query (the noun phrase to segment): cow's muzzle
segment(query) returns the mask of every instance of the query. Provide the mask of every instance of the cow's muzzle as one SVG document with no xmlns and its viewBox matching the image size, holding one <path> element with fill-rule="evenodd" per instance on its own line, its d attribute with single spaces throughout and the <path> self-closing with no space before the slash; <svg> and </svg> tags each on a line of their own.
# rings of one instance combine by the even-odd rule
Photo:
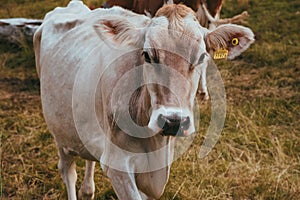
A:
<svg viewBox="0 0 300 200">
<path fill-rule="evenodd" d="M 187 135 L 185 133 L 189 128 L 191 123 L 189 117 L 181 117 L 177 115 L 167 116 L 160 114 L 158 117 L 157 121 L 157 125 L 162 129 L 162 135 L 165 136 L 183 136 Z"/>
</svg>

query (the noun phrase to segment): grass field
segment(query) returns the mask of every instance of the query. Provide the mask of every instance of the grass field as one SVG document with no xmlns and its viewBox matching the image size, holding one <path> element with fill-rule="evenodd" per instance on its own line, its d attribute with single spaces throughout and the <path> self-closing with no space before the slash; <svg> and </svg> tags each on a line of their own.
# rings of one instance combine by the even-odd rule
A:
<svg viewBox="0 0 300 200">
<path fill-rule="evenodd" d="M 242 55 L 233 61 L 217 61 L 226 88 L 227 100 L 227 114 L 224 128 L 220 139 L 210 154 L 202 160 L 197 157 L 202 142 L 208 125 L 209 113 L 209 103 L 201 105 L 202 124 L 197 137 L 187 152 L 173 164 L 169 181 L 164 194 L 162 200 L 234 199 L 273 200 L 300 200 L 300 36 L 299 32 L 300 16 L 300 2 L 296 0 L 226 0 L 222 12 L 222 17 L 230 17 L 247 9 L 250 15 L 247 26 L 251 27 L 256 36 L 256 42 Z M 58 156 L 54 141 L 46 126 L 42 115 L 39 91 L 39 82 L 35 71 L 34 56 L 31 44 L 13 45 L 0 41 L 0 114 L 1 160 L 0 193 L 1 199 L 66 199 L 66 190 L 57 169 Z M 46 12 L 57 6 L 66 6 L 68 0 L 0 0 L 0 18 L 17 17 L 23 17 L 42 18 Z M 96 190 L 96 199 L 116 199 L 108 179 L 102 173 L 98 164 L 95 176 Z M 84 162 L 78 158 L 78 188 L 83 177 Z M 101 5 L 101 1 L 86 1 L 87 4 Z"/>
</svg>

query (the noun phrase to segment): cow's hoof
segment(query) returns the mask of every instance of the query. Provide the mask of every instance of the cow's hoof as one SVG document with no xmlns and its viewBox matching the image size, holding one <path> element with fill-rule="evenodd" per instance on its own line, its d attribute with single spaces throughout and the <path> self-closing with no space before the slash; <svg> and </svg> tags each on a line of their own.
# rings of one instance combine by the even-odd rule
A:
<svg viewBox="0 0 300 200">
<path fill-rule="evenodd" d="M 91 188 L 87 188 L 83 189 L 85 188 L 80 188 L 80 190 L 78 192 L 78 199 L 83 200 L 93 200 L 94 198 L 94 190 Z"/>
</svg>

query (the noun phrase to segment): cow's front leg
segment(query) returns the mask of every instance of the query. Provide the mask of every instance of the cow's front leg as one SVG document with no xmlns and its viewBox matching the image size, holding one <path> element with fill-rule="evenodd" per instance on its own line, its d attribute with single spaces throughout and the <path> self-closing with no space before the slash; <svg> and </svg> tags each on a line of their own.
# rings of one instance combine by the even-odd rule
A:
<svg viewBox="0 0 300 200">
<path fill-rule="evenodd" d="M 94 199 L 95 186 L 94 182 L 94 178 L 95 162 L 86 160 L 86 168 L 83 182 L 80 189 L 78 193 L 78 198 L 81 199 L 88 200 Z"/>
<path fill-rule="evenodd" d="M 119 200 L 143 200 L 140 194 L 136 184 L 134 174 L 130 173 L 123 172 L 109 168 L 107 172 L 107 175 L 110 179 L 115 192 L 118 197 Z"/>
</svg>

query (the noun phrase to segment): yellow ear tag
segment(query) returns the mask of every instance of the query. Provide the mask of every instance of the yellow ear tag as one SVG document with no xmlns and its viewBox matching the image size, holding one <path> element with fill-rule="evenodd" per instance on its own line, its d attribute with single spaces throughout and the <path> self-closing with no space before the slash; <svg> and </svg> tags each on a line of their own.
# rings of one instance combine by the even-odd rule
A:
<svg viewBox="0 0 300 200">
<path fill-rule="evenodd" d="M 239 44 L 239 42 L 238 38 L 233 38 L 232 41 L 232 45 L 235 46 Z"/>
<path fill-rule="evenodd" d="M 212 57 L 216 60 L 217 59 L 226 59 L 228 56 L 228 50 L 223 48 L 221 49 L 220 49 L 214 52 L 214 57 Z"/>
</svg>

